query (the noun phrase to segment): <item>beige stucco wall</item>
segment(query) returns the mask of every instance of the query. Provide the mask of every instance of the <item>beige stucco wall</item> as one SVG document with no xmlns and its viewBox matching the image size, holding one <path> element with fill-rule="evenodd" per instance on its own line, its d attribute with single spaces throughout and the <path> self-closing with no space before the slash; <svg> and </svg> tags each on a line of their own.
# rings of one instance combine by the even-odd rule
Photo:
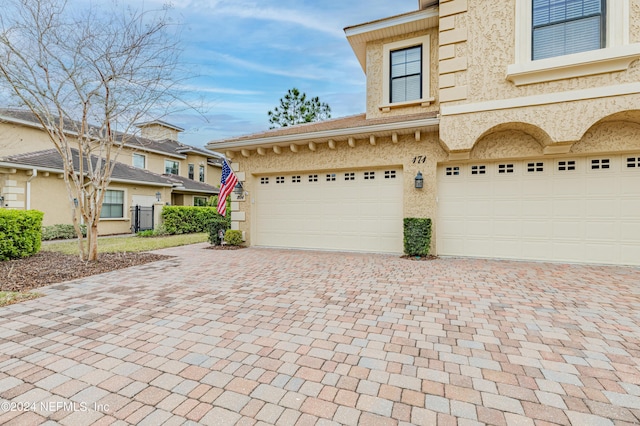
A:
<svg viewBox="0 0 640 426">
<path fill-rule="evenodd" d="M 248 194 L 243 201 L 237 203 L 240 211 L 245 213 L 246 220 L 239 223 L 239 229 L 246 232 L 247 241 L 251 245 L 252 218 L 251 205 L 252 193 L 259 182 L 258 176 L 269 174 L 284 173 L 304 173 L 316 170 L 337 170 L 374 168 L 391 166 L 402 167 L 404 180 L 404 217 L 428 217 L 435 218 L 436 210 L 436 177 L 437 163 L 446 160 L 446 154 L 438 142 L 437 133 L 423 133 L 420 141 L 416 141 L 413 135 L 399 135 L 398 143 L 392 143 L 390 137 L 379 137 L 375 146 L 370 145 L 369 139 L 357 139 L 355 148 L 349 147 L 346 141 L 336 142 L 336 149 L 330 149 L 326 143 L 318 144 L 315 152 L 309 150 L 307 146 L 299 146 L 298 152 L 294 153 L 287 149 L 283 149 L 281 154 L 276 154 L 270 149 L 264 157 L 252 151 L 248 158 L 238 155 L 233 158 L 240 172 L 247 172 L 244 187 Z M 414 178 L 419 170 L 424 175 L 424 187 L 421 191 L 414 188 Z M 428 160 L 423 164 L 414 164 L 413 159 L 417 156 L 425 156 Z"/>
<path fill-rule="evenodd" d="M 45 133 L 39 130 L 24 126 L 10 123 L 4 123 L 0 122 L 0 157 L 2 157 L 29 152 L 45 150 L 54 148 L 53 144 Z"/>
<path fill-rule="evenodd" d="M 367 44 L 366 55 L 367 94 L 366 113 L 368 119 L 375 118 L 389 117 L 420 113 L 438 110 L 437 101 L 438 94 L 437 90 L 438 86 L 438 30 L 435 28 L 426 31 L 416 32 L 401 36 L 393 37 L 371 42 Z M 383 100 L 383 84 L 390 84 L 383 77 L 383 48 L 384 44 L 390 43 L 406 39 L 423 36 L 430 35 L 430 83 L 429 94 L 423 92 L 423 98 L 428 98 L 433 97 L 437 100 L 428 107 L 415 106 L 392 109 L 385 113 L 378 108 L 382 103 L 388 103 L 388 100 Z"/>
</svg>

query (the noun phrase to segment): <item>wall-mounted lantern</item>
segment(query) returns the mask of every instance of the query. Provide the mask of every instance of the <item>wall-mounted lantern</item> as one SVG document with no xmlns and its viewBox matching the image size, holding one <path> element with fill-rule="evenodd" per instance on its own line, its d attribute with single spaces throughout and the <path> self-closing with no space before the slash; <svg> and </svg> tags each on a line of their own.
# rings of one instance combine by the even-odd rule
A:
<svg viewBox="0 0 640 426">
<path fill-rule="evenodd" d="M 234 188 L 234 192 L 239 200 L 244 198 L 244 189 L 240 183 L 239 181 L 235 186 Z"/>
<path fill-rule="evenodd" d="M 423 176 L 421 172 L 418 172 L 415 178 L 415 188 L 418 189 L 422 189 L 423 187 L 424 181 Z"/>
<path fill-rule="evenodd" d="M 155 194 L 157 202 L 160 202 L 161 200 L 161 196 L 162 194 L 158 191 L 159 192 L 155 192 L 157 193 Z"/>
</svg>

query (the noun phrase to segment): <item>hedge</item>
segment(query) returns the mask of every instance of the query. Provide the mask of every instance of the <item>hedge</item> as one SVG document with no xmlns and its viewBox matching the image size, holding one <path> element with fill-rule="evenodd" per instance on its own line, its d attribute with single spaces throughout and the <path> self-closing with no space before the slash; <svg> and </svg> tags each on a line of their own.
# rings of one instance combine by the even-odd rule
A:
<svg viewBox="0 0 640 426">
<path fill-rule="evenodd" d="M 57 225 L 43 226 L 42 229 L 42 240 L 44 241 L 48 240 L 65 239 L 72 239 L 77 237 L 77 235 L 74 226 L 70 224 L 55 224 Z M 86 236 L 86 225 L 80 225 L 83 236 Z"/>
<path fill-rule="evenodd" d="M 38 252 L 41 246 L 42 221 L 44 213 L 34 210 L 14 210 L 0 209 L 0 260 L 5 260 L 21 258 L 30 256 Z"/>
<path fill-rule="evenodd" d="M 209 232 L 210 224 L 222 217 L 217 213 L 215 208 L 211 207 L 172 206 L 165 206 L 162 211 L 163 226 L 164 230 L 167 234 L 182 234 L 202 232 Z"/>
<path fill-rule="evenodd" d="M 431 236 L 431 229 L 432 223 L 430 218 L 404 218 L 404 253 L 411 256 L 425 256 L 429 255 Z"/>
</svg>

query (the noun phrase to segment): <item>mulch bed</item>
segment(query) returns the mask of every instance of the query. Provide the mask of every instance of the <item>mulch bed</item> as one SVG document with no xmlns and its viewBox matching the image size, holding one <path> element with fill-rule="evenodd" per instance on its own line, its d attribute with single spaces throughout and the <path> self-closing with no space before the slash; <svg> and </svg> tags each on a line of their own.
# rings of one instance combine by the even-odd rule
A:
<svg viewBox="0 0 640 426">
<path fill-rule="evenodd" d="M 417 261 L 425 261 L 434 260 L 438 259 L 438 257 L 433 255 L 423 256 L 416 256 L 404 255 L 400 258 L 405 259 Z"/>
<path fill-rule="evenodd" d="M 0 291 L 27 291 L 47 285 L 89 276 L 129 267 L 148 263 L 169 258 L 169 256 L 147 253 L 100 253 L 97 262 L 82 262 L 77 255 L 69 255 L 53 252 L 42 251 L 28 258 L 0 262 Z"/>
<path fill-rule="evenodd" d="M 209 245 L 211 246 L 204 247 L 204 249 L 215 250 L 235 250 L 247 248 L 246 246 L 242 246 L 224 245 L 217 245 L 219 246 Z"/>
</svg>

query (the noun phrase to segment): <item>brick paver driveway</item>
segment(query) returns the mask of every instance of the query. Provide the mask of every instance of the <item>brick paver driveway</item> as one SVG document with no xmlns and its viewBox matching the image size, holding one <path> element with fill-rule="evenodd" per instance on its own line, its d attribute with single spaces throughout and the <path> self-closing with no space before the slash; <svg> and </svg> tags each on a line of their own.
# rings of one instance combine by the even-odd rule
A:
<svg viewBox="0 0 640 426">
<path fill-rule="evenodd" d="M 164 250 L 177 258 L 49 287 L 44 298 L 0 309 L 0 424 L 36 424 L 48 421 L 71 425 L 98 424 L 359 424 L 366 425 L 409 424 L 587 425 L 638 424 L 640 416 L 640 269 L 454 259 L 414 262 L 392 256 L 257 249 L 213 252 L 200 245 Z"/>
</svg>

